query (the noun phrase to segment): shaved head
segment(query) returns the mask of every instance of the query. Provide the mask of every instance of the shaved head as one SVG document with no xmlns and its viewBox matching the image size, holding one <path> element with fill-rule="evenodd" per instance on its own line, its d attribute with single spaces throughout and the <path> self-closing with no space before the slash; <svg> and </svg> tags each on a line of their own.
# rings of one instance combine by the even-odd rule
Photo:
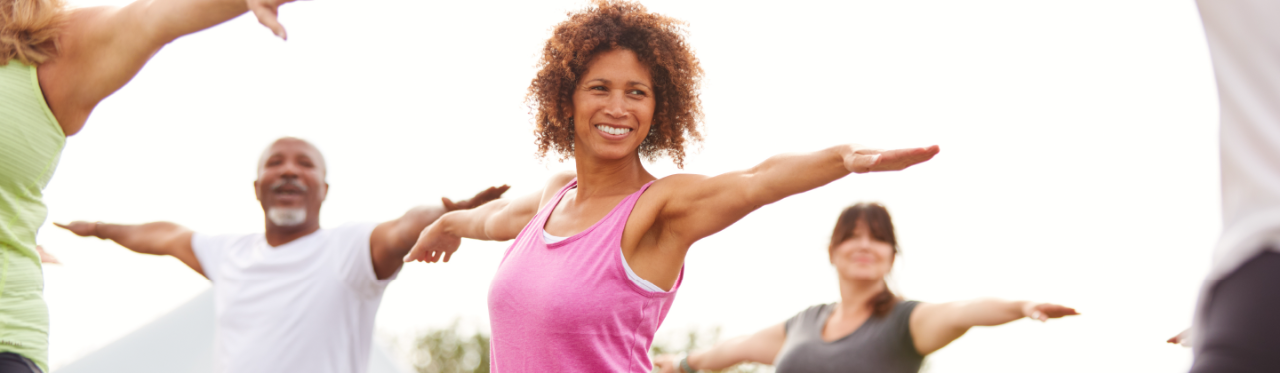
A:
<svg viewBox="0 0 1280 373">
<path fill-rule="evenodd" d="M 291 142 L 302 144 L 314 151 L 317 164 L 323 181 L 327 179 L 327 163 L 323 157 L 323 155 L 316 146 L 305 140 L 294 137 L 281 137 L 270 144 L 265 148 L 260 156 L 257 169 L 257 178 L 261 178 L 265 166 L 268 160 L 274 152 L 278 145 L 282 143 Z"/>
</svg>

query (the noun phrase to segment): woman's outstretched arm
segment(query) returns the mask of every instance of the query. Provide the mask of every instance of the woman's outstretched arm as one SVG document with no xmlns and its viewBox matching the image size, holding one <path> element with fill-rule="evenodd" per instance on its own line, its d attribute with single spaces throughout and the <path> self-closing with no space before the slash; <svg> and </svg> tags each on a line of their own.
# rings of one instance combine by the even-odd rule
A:
<svg viewBox="0 0 1280 373">
<path fill-rule="evenodd" d="M 294 0 L 138 0 L 124 7 L 95 7 L 71 10 L 68 14 L 58 40 L 58 55 L 40 67 L 40 84 L 55 116 L 68 135 L 78 132 L 91 111 L 98 103 L 130 81 L 138 72 L 163 46 L 179 37 L 205 29 L 238 16 L 252 9 L 261 22 L 283 38 L 284 30 L 275 19 L 276 11 L 280 5 Z"/>
<path fill-rule="evenodd" d="M 571 173 L 562 173 L 553 177 L 544 189 L 536 193 L 513 199 L 498 199 L 474 209 L 448 212 L 423 230 L 408 255 L 403 258 L 405 262 L 415 261 L 436 262 L 441 260 L 448 262 L 452 254 L 460 246 L 462 238 L 497 241 L 514 239 L 536 214 L 539 208 L 575 176 Z"/>
<path fill-rule="evenodd" d="M 910 317 L 910 330 L 918 352 L 925 355 L 940 349 L 961 336 L 974 326 L 996 326 L 1026 317 L 1040 321 L 1072 315 L 1079 315 L 1075 309 L 1055 304 L 1020 301 L 1011 301 L 987 298 L 973 300 L 934 304 L 924 303 L 917 306 Z"/>
<path fill-rule="evenodd" d="M 780 351 L 786 339 L 784 324 L 780 323 L 759 331 L 752 335 L 734 338 L 717 344 L 708 349 L 688 354 L 688 363 L 691 368 L 701 371 L 719 371 L 741 363 L 748 362 L 773 365 L 773 360 Z M 655 359 L 655 365 L 661 373 L 683 373 L 680 367 L 682 356 L 666 355 Z"/>
<path fill-rule="evenodd" d="M 844 177 L 852 173 L 859 173 L 901 170 L 930 159 L 939 152 L 938 146 L 891 150 L 880 150 L 854 145 L 842 145 L 816 152 L 804 154 L 786 154 L 775 156 L 748 170 L 733 172 L 711 177 L 696 175 L 678 175 L 664 179 L 673 191 L 659 217 L 668 231 L 686 247 L 700 239 L 722 230 L 756 209 L 789 196 L 813 189 Z"/>
</svg>

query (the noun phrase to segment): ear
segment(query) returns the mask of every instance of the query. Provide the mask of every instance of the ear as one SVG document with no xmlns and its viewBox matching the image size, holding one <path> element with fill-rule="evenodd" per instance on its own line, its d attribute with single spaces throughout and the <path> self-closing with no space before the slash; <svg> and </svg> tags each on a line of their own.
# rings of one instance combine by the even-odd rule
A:
<svg viewBox="0 0 1280 373">
<path fill-rule="evenodd" d="M 327 197 L 327 193 L 329 189 L 329 185 L 327 182 L 323 183 L 323 189 L 321 192 L 321 201 L 323 201 L 328 198 Z"/>
<path fill-rule="evenodd" d="M 262 201 L 260 191 L 258 186 L 260 181 L 256 180 L 253 183 L 255 195 L 256 200 Z"/>
</svg>

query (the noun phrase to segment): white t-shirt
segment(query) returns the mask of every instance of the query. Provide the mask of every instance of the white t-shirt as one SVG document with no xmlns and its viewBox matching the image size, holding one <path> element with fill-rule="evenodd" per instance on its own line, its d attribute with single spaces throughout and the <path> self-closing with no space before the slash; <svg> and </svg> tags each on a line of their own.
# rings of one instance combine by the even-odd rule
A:
<svg viewBox="0 0 1280 373">
<path fill-rule="evenodd" d="M 207 277 L 212 281 L 215 295 L 215 372 L 251 373 L 255 372 L 362 373 L 367 369 L 375 316 L 386 285 L 396 276 L 378 281 L 371 262 L 370 237 L 375 224 L 350 224 L 334 229 L 323 229 L 278 247 L 269 247 L 263 233 L 215 236 L 195 234 L 192 240 L 193 249 Z"/>
<path fill-rule="evenodd" d="M 1204 25 L 1217 81 L 1221 114 L 1220 141 L 1222 184 L 1223 232 L 1213 254 L 1212 265 L 1200 298 L 1196 323 L 1201 323 L 1205 305 L 1210 301 L 1213 285 L 1265 250 L 1280 250 L 1280 103 L 1280 2 L 1272 0 L 1198 0 L 1198 5 Z M 1204 338 L 1193 338 L 1194 344 Z"/>
</svg>

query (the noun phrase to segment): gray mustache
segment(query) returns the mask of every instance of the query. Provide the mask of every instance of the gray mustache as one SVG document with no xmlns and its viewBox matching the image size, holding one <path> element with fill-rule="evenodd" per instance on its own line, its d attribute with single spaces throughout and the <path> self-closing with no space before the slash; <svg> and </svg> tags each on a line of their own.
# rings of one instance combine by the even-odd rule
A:
<svg viewBox="0 0 1280 373">
<path fill-rule="evenodd" d="M 270 185 L 270 190 L 274 192 L 280 190 L 278 189 L 284 186 L 287 185 L 293 186 L 303 192 L 305 192 L 309 189 L 306 186 L 297 181 L 297 179 L 285 179 L 283 178 L 278 180 Z"/>
</svg>

